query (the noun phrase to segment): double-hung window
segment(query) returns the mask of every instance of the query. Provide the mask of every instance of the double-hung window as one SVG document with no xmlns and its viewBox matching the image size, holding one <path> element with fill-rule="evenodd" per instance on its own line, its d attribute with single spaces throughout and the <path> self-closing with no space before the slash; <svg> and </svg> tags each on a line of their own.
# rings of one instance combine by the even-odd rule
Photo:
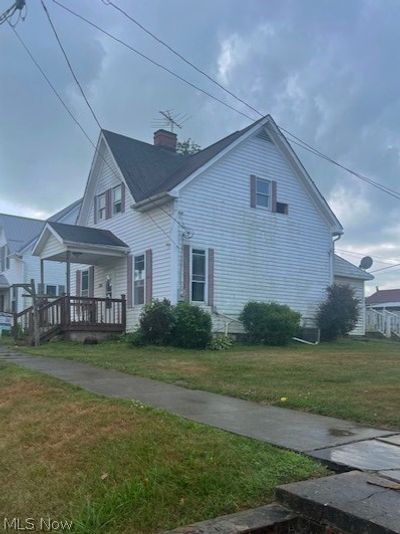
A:
<svg viewBox="0 0 400 534">
<path fill-rule="evenodd" d="M 103 193 L 97 196 L 97 219 L 100 220 L 105 220 L 106 218 L 106 193 Z"/>
<path fill-rule="evenodd" d="M 192 248 L 191 276 L 191 300 L 198 302 L 205 302 L 206 269 L 206 250 L 196 249 Z"/>
<path fill-rule="evenodd" d="M 114 187 L 112 191 L 112 192 L 113 214 L 117 214 L 121 212 L 122 210 L 122 192 L 121 185 L 117 185 L 119 186 Z"/>
<path fill-rule="evenodd" d="M 145 255 L 134 256 L 134 304 L 139 305 L 144 304 L 145 298 Z"/>
<path fill-rule="evenodd" d="M 84 297 L 88 297 L 89 295 L 89 270 L 85 270 L 81 272 L 81 296 Z"/>
<path fill-rule="evenodd" d="M 270 188 L 271 186 L 269 181 L 261 178 L 256 178 L 256 205 L 262 207 L 266 208 L 270 208 Z"/>
</svg>

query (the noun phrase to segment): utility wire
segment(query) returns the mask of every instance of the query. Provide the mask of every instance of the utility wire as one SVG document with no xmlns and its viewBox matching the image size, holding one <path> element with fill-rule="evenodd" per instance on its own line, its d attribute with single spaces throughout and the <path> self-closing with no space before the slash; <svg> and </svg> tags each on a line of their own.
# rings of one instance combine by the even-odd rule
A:
<svg viewBox="0 0 400 534">
<path fill-rule="evenodd" d="M 116 10 L 154 39 L 168 49 L 172 53 L 205 77 L 221 89 L 256 113 L 261 117 L 266 115 L 260 111 L 243 99 L 238 96 L 188 59 L 170 45 L 163 40 L 111 0 L 101 0 L 104 4 L 112 6 Z M 400 192 L 391 189 L 349 168 L 318 150 L 285 128 L 279 126 L 280 129 L 297 141 L 297 143 L 291 139 L 291 142 L 337 166 L 361 180 L 400 200 Z"/>
<path fill-rule="evenodd" d="M 41 4 L 46 15 L 51 28 L 66 62 L 73 77 L 79 89 L 81 94 L 87 105 L 95 121 L 100 129 L 102 129 L 99 121 L 88 99 L 87 98 L 82 86 L 79 81 L 70 62 L 66 52 L 56 30 L 46 6 L 43 0 L 41 0 Z"/>
<path fill-rule="evenodd" d="M 98 118 L 85 93 L 84 89 L 80 83 L 78 78 L 74 71 L 74 70 L 59 36 L 54 24 L 43 0 L 40 1 L 45 12 L 49 23 L 51 27 L 70 71 L 74 79 L 77 84 L 82 95 L 94 118 L 101 131 L 102 127 Z M 186 230 L 183 224 L 161 206 L 156 206 L 164 213 L 179 225 L 185 230 Z M 139 183 L 136 183 L 137 187 L 138 187 L 144 195 L 145 193 Z M 152 218 L 153 222 L 155 222 L 149 213 L 148 215 Z M 110 165 L 107 166 L 111 169 Z"/>
<path fill-rule="evenodd" d="M 339 252 L 359 257 L 363 257 L 367 256 L 367 254 L 359 252 L 346 250 L 347 249 L 336 248 L 335 246 L 335 250 Z M 382 257 L 373 255 L 373 258 L 374 262 L 378 263 L 387 264 L 393 266 L 393 263 L 390 263 L 391 260 L 387 258 L 378 259 Z M 398 261 L 400 260 L 394 259 L 392 261 Z"/>
<path fill-rule="evenodd" d="M 115 170 L 104 157 L 98 149 L 97 145 L 90 137 L 78 120 L 70 110 L 69 108 L 39 63 L 35 58 L 29 48 L 18 33 L 13 25 L 9 24 L 19 42 L 24 49 L 55 95 L 63 107 L 74 122 L 79 128 L 88 141 L 95 150 L 94 158 L 97 153 L 115 175 Z M 166 236 L 178 249 L 179 246 L 156 220 L 152 217 L 150 213 L 146 212 L 146 213 L 152 221 Z"/>
<path fill-rule="evenodd" d="M 398 264 L 394 264 L 390 266 L 382 268 L 375 270 L 369 272 L 374 273 L 380 272 L 385 270 L 390 269 L 394 267 L 399 267 L 400 265 L 400 263 L 396 263 Z"/>
<path fill-rule="evenodd" d="M 191 82 L 170 69 L 159 63 L 109 32 L 88 19 L 76 12 L 56 0 L 53 0 L 54 3 L 71 14 L 80 19 L 130 50 L 147 61 L 148 61 L 159 68 L 165 71 L 186 84 L 209 97 L 217 101 L 226 107 L 236 112 L 253 121 L 255 120 L 254 118 L 234 107 Z"/>
<path fill-rule="evenodd" d="M 266 115 L 259 111 L 247 102 L 232 92 L 218 81 L 185 57 L 179 52 L 152 32 L 137 20 L 116 4 L 113 1 L 101 0 L 105 5 L 109 5 L 119 12 L 150 36 L 165 47 L 172 53 L 205 77 L 210 81 L 242 104 L 243 104 L 262 117 Z"/>
</svg>

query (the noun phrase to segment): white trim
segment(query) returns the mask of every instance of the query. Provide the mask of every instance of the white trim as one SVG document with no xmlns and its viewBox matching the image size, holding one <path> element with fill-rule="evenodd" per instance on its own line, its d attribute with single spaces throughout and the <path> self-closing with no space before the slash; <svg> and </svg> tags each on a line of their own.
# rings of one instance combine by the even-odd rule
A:
<svg viewBox="0 0 400 534">
<path fill-rule="evenodd" d="M 133 291 L 132 299 L 132 303 L 134 308 L 138 308 L 144 306 L 146 303 L 146 285 L 147 269 L 146 254 L 146 250 L 142 253 L 133 254 L 132 259 L 132 293 Z M 135 258 L 139 257 L 143 255 L 144 262 L 144 266 L 143 291 L 144 289 L 143 296 L 143 303 L 137 304 L 135 301 Z"/>
<path fill-rule="evenodd" d="M 189 275 L 190 273 L 189 280 L 189 299 L 190 303 L 197 304 L 202 304 L 207 305 L 208 285 L 208 248 L 210 247 L 202 246 L 190 245 L 189 270 L 190 268 Z M 193 249 L 204 251 L 205 270 L 204 293 L 204 299 L 200 301 L 201 300 L 192 300 L 192 288 L 193 278 L 192 280 L 193 272 L 192 266 L 193 264 Z"/>
</svg>

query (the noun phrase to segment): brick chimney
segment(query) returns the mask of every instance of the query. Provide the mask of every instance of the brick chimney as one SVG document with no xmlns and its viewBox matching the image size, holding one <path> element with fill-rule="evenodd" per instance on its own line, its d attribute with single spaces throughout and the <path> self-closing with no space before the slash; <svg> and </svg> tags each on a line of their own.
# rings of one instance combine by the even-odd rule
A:
<svg viewBox="0 0 400 534">
<path fill-rule="evenodd" d="M 160 146 L 175 152 L 177 143 L 177 136 L 175 133 L 162 129 L 158 129 L 154 134 L 154 146 Z"/>
</svg>

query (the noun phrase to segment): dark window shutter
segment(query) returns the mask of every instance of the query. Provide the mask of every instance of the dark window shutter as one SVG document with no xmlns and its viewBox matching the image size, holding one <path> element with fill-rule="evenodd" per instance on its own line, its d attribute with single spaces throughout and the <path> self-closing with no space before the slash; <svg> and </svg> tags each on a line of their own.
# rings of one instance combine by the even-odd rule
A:
<svg viewBox="0 0 400 534">
<path fill-rule="evenodd" d="M 112 189 L 108 189 L 105 193 L 106 197 L 106 219 L 107 219 L 111 218 L 112 214 Z"/>
<path fill-rule="evenodd" d="M 75 290 L 76 296 L 80 296 L 81 294 L 81 270 L 77 270 L 76 273 L 76 286 Z"/>
<path fill-rule="evenodd" d="M 208 251 L 208 306 L 213 307 L 214 305 L 214 256 L 215 256 L 213 248 L 209 248 Z"/>
<path fill-rule="evenodd" d="M 277 210 L 277 183 L 276 181 L 272 181 L 271 184 L 271 208 L 272 212 L 276 212 Z"/>
<path fill-rule="evenodd" d="M 131 254 L 130 253 L 127 257 L 127 304 L 128 308 L 132 308 L 133 303 L 132 300 L 132 293 L 133 271 L 133 259 Z"/>
<path fill-rule="evenodd" d="M 121 212 L 125 212 L 126 193 L 125 188 L 125 183 L 122 182 L 121 185 Z"/>
<path fill-rule="evenodd" d="M 88 293 L 89 297 L 94 297 L 94 266 L 90 266 L 88 272 Z"/>
<path fill-rule="evenodd" d="M 185 301 L 189 301 L 190 299 L 190 245 L 183 245 L 183 297 Z"/>
<path fill-rule="evenodd" d="M 256 208 L 256 177 L 255 175 L 251 175 L 250 178 L 250 205 L 252 208 Z"/>
<path fill-rule="evenodd" d="M 147 249 L 145 255 L 145 267 L 146 285 L 145 289 L 146 293 L 145 298 L 146 303 L 150 303 L 152 299 L 153 287 L 153 264 L 152 249 Z"/>
<path fill-rule="evenodd" d="M 94 199 L 94 204 L 93 206 L 94 214 L 93 216 L 94 224 L 97 224 L 97 197 L 95 194 Z"/>
</svg>

